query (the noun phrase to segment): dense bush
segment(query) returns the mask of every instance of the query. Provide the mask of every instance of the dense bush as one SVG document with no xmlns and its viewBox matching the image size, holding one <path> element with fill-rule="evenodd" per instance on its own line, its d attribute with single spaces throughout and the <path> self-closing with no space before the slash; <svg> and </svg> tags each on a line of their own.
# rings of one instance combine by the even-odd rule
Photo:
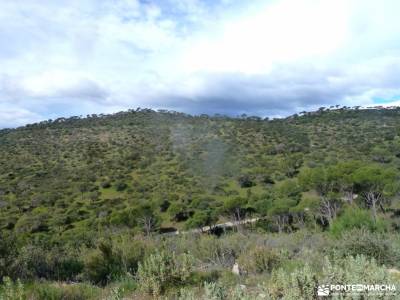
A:
<svg viewBox="0 0 400 300">
<path fill-rule="evenodd" d="M 350 256 L 346 258 L 331 261 L 327 260 L 323 270 L 323 276 L 321 276 L 319 282 L 325 284 L 356 283 L 366 283 L 396 285 L 398 284 L 390 274 L 385 267 L 379 266 L 374 259 L 369 259 L 362 255 L 354 257 Z M 389 291 L 383 291 L 379 297 L 383 299 L 393 299 L 393 294 Z M 362 295 L 366 298 L 376 297 L 373 291 L 367 291 Z M 346 298 L 353 299 L 353 295 L 350 295 Z"/>
<path fill-rule="evenodd" d="M 4 286 L 0 286 L 0 299 L 3 300 L 25 300 L 26 298 L 26 293 L 23 285 L 19 279 L 15 282 L 14 282 L 8 277 L 4 277 L 3 279 L 2 277 L 3 285 Z"/>
<path fill-rule="evenodd" d="M 81 300 L 94 299 L 99 298 L 100 294 L 100 289 L 87 284 L 60 284 L 56 283 L 52 284 L 48 283 L 39 283 L 34 287 L 33 294 L 34 299 L 59 300 L 59 299 L 72 300 Z"/>
<path fill-rule="evenodd" d="M 115 186 L 116 190 L 119 191 L 123 191 L 127 188 L 127 184 L 123 182 L 118 182 Z"/>
<path fill-rule="evenodd" d="M 386 230 L 387 226 L 386 222 L 382 220 L 378 220 L 374 221 L 371 215 L 368 211 L 362 209 L 354 208 L 349 208 L 340 216 L 334 221 L 330 228 L 332 234 L 337 237 L 346 232 L 352 229 L 363 229 L 361 228 L 367 229 L 371 231 L 377 231 L 382 232 Z"/>
<path fill-rule="evenodd" d="M 227 298 L 228 297 L 227 288 L 217 283 L 213 282 L 211 283 L 205 283 L 204 286 L 204 298 L 212 300 L 222 300 Z"/>
<path fill-rule="evenodd" d="M 166 288 L 173 286 L 182 284 L 189 279 L 193 269 L 193 259 L 191 255 L 187 254 L 182 254 L 178 256 L 173 252 L 171 254 L 164 251 L 160 251 L 150 255 L 149 257 L 139 264 L 137 275 L 139 288 L 143 291 L 151 294 L 155 296 L 159 295 L 164 292 Z"/>
<path fill-rule="evenodd" d="M 392 278 L 385 268 L 378 266 L 374 260 L 369 260 L 364 256 L 350 257 L 332 260 L 326 259 L 322 270 L 314 270 L 307 264 L 303 267 L 295 269 L 289 273 L 282 269 L 275 271 L 266 287 L 266 293 L 273 299 L 285 299 L 289 300 L 306 299 L 317 299 L 316 288 L 319 284 L 364 284 L 372 283 L 375 284 L 396 284 L 395 280 Z M 394 296 L 391 291 L 384 291 L 379 297 L 382 299 L 390 299 Z M 342 293 L 340 299 L 354 299 L 354 295 Z M 362 297 L 373 297 L 374 291 L 365 291 Z"/>
<path fill-rule="evenodd" d="M 383 264 L 389 267 L 400 266 L 400 241 L 398 236 L 392 234 L 372 233 L 364 229 L 359 230 L 354 230 L 343 233 L 335 248 L 335 253 L 342 257 L 345 256 L 350 255 L 354 256 L 362 254 L 368 257 L 373 258 L 380 264 Z"/>
<path fill-rule="evenodd" d="M 113 246 L 111 242 L 107 241 L 103 241 L 99 243 L 99 244 L 97 249 L 90 252 L 86 258 L 85 263 L 85 274 L 88 280 L 97 284 L 101 284 L 103 285 L 112 280 L 120 276 L 124 273 L 124 268 L 122 259 L 121 252 Z"/>
<path fill-rule="evenodd" d="M 151 241 L 138 238 L 132 238 L 128 237 L 122 237 L 118 239 L 113 240 L 114 249 L 120 254 L 123 266 L 124 272 L 132 274 L 132 275 L 136 273 L 138 266 L 139 262 L 142 261 L 146 254 L 153 252 L 155 247 L 155 241 Z"/>
<path fill-rule="evenodd" d="M 248 188 L 253 186 L 254 184 L 254 183 L 250 177 L 251 176 L 245 175 L 241 175 L 238 179 L 238 181 L 241 187 L 244 188 Z"/>
<path fill-rule="evenodd" d="M 273 273 L 267 288 L 267 294 L 273 299 L 280 299 L 282 298 L 290 300 L 301 299 L 312 299 L 316 298 L 316 287 L 318 282 L 314 272 L 313 273 L 312 269 L 307 265 L 302 268 L 296 269 L 288 273 L 281 269 Z"/>
<path fill-rule="evenodd" d="M 18 248 L 16 243 L 16 238 L 14 235 L 10 235 L 5 233 L 0 233 L 0 279 L 7 276 L 11 276 L 11 274 L 10 269 L 14 262 L 18 253 Z"/>
<path fill-rule="evenodd" d="M 243 272 L 250 274 L 254 274 L 266 272 L 270 272 L 274 269 L 278 267 L 281 262 L 282 258 L 276 250 L 269 248 L 261 246 L 257 246 L 248 251 L 243 253 L 239 256 L 238 261 L 240 267 Z"/>
<path fill-rule="evenodd" d="M 8 269 L 9 274 L 14 278 L 18 278 L 26 280 L 29 279 L 29 280 L 37 278 L 53 280 L 75 280 L 78 275 L 83 271 L 83 263 L 82 258 L 77 255 L 75 250 L 67 249 L 62 250 L 58 248 L 49 249 L 36 245 L 28 245 L 21 248 L 18 254 Z"/>
<path fill-rule="evenodd" d="M 83 250 L 82 255 L 86 258 L 83 273 L 78 279 L 87 279 L 104 286 L 98 287 L 85 283 L 51 282 L 36 282 L 32 288 L 29 284 L 19 289 L 22 284 L 6 279 L 0 290 L 10 293 L 21 293 L 29 299 L 35 300 L 48 299 L 139 299 L 162 295 L 163 299 L 225 299 L 249 300 L 272 299 L 315 299 L 316 286 L 320 284 L 351 283 L 369 282 L 389 284 L 399 282 L 392 274 L 397 275 L 395 268 L 390 274 L 386 267 L 397 268 L 399 259 L 399 238 L 391 234 L 356 229 L 337 238 L 325 233 L 311 233 L 305 230 L 289 234 L 278 234 L 234 233 L 217 237 L 206 235 L 187 235 L 175 236 L 164 239 L 157 237 L 131 237 L 122 235 L 100 243 L 97 249 Z M 231 270 L 234 262 L 239 263 L 240 275 L 233 274 Z M 44 262 L 38 260 L 39 267 Z M 194 251 L 189 256 L 188 251 Z"/>
<path fill-rule="evenodd" d="M 176 240 L 166 240 L 166 246 L 171 252 L 182 253 L 189 252 L 194 258 L 206 267 L 214 269 L 229 267 L 233 265 L 237 256 L 243 251 L 246 244 L 242 235 L 229 235 L 222 239 L 220 239 L 213 235 L 185 235 L 181 236 L 178 236 Z"/>
</svg>

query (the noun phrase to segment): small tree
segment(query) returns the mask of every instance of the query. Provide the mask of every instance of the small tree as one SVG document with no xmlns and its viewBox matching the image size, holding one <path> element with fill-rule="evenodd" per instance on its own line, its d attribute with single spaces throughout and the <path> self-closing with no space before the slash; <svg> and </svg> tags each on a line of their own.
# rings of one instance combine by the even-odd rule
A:
<svg viewBox="0 0 400 300">
<path fill-rule="evenodd" d="M 296 205 L 297 204 L 294 200 L 287 198 L 284 198 L 280 199 L 276 199 L 273 204 L 272 208 L 268 211 L 270 217 L 271 216 L 274 221 L 279 233 L 283 232 L 284 228 L 285 229 L 289 223 L 290 217 L 291 216 L 290 209 Z"/>
<path fill-rule="evenodd" d="M 123 264 L 120 251 L 114 248 L 111 241 L 102 241 L 98 244 L 98 248 L 87 256 L 85 262 L 85 272 L 88 279 L 96 284 L 100 284 L 104 285 L 113 279 L 119 276 L 123 273 Z"/>
<path fill-rule="evenodd" d="M 249 175 L 242 175 L 238 178 L 238 182 L 241 188 L 247 188 L 251 187 L 255 185 L 253 181 Z"/>
<path fill-rule="evenodd" d="M 216 213 L 212 210 L 208 210 L 204 211 L 196 211 L 192 217 L 186 222 L 186 228 L 190 229 L 197 228 L 202 230 L 203 227 L 207 226 L 211 226 L 217 222 L 218 218 L 218 217 Z"/>
<path fill-rule="evenodd" d="M 233 197 L 235 198 L 230 198 L 224 202 L 224 208 L 227 213 L 232 216 L 233 215 L 235 221 L 241 221 L 245 214 L 245 207 L 247 203 L 247 199 L 240 197 Z"/>
<path fill-rule="evenodd" d="M 399 187 L 397 183 L 398 179 L 397 172 L 393 169 L 386 169 L 378 165 L 371 165 L 360 168 L 354 173 L 354 180 L 357 190 L 361 193 L 366 206 L 370 208 L 375 222 L 377 219 L 377 211 L 379 207 L 383 210 L 383 205 L 387 198 L 394 195 L 399 191 Z"/>
<path fill-rule="evenodd" d="M 353 176 L 356 171 L 362 166 L 362 163 L 358 161 L 347 161 L 345 162 L 341 162 L 336 165 L 332 166 L 328 168 L 328 179 L 332 184 L 333 189 L 337 192 L 344 194 L 344 200 L 352 203 L 355 198 L 354 189 L 355 182 Z"/>
<path fill-rule="evenodd" d="M 247 203 L 247 199 L 239 197 L 233 197 L 235 198 L 230 198 L 225 201 L 223 209 L 233 220 L 236 224 L 237 229 L 239 229 L 241 224 L 242 219 L 245 217 L 246 210 L 245 207 Z"/>
<path fill-rule="evenodd" d="M 332 223 L 336 218 L 340 209 L 341 205 L 340 201 L 333 197 L 325 196 L 321 196 L 320 199 L 320 210 L 319 210 L 322 217 L 326 219 L 329 225 L 333 224 Z"/>
<path fill-rule="evenodd" d="M 392 160 L 392 156 L 390 152 L 387 149 L 379 147 L 375 147 L 372 149 L 371 156 L 372 154 L 372 159 L 375 161 L 383 164 L 384 163 L 388 163 Z"/>
<path fill-rule="evenodd" d="M 335 192 L 337 189 L 337 183 L 333 174 L 330 170 L 323 168 L 317 168 L 313 169 L 305 169 L 300 176 L 300 182 L 304 189 L 314 189 L 317 193 L 319 197 L 320 201 L 319 210 L 320 216 L 322 223 L 325 223 L 325 219 L 330 225 L 335 218 L 336 218 L 341 206 L 340 200 L 338 198 Z"/>
<path fill-rule="evenodd" d="M 148 205 L 141 205 L 143 206 L 139 207 L 138 214 L 138 223 L 143 229 L 144 233 L 148 236 L 159 227 L 160 223 L 160 218 L 159 216 L 154 209 L 154 208 Z"/>
</svg>

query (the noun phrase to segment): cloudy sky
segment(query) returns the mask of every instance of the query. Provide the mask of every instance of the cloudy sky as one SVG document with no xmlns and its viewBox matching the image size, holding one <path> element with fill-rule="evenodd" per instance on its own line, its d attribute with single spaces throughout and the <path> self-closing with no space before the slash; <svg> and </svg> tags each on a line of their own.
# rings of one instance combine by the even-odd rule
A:
<svg viewBox="0 0 400 300">
<path fill-rule="evenodd" d="M 136 107 L 161 108 L 193 113 L 221 113 L 231 115 L 247 114 L 274 117 L 336 104 L 352 106 L 400 103 L 400 23 L 398 18 L 400 0 L 251 0 L 80 0 L 0 0 L 0 127 L 12 127 L 51 118 L 96 113 L 109 113 Z"/>
</svg>

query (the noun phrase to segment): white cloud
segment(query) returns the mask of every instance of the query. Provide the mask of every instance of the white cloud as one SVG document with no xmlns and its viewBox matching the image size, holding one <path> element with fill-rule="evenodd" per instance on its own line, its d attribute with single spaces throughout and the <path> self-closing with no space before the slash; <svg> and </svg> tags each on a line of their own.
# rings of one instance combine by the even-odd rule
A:
<svg viewBox="0 0 400 300">
<path fill-rule="evenodd" d="M 223 22 L 211 38 L 208 35 L 199 39 L 196 43 L 187 49 L 187 55 L 184 59 L 184 63 L 188 71 L 205 71 L 258 73 L 268 72 L 273 64 L 295 62 L 301 59 L 309 59 L 330 54 L 344 44 L 348 36 L 347 27 L 349 11 L 344 1 L 329 1 L 319 2 L 308 0 L 291 1 L 285 0 L 271 5 L 267 5 L 250 16 L 244 16 Z"/>
<path fill-rule="evenodd" d="M 21 126 L 29 123 L 41 121 L 45 118 L 44 117 L 20 107 L 16 107 L 12 105 L 8 104 L 6 105 L 0 104 L 0 128 L 9 127 L 11 123 L 14 126 Z"/>
<path fill-rule="evenodd" d="M 19 111 L 16 118 L 4 118 L 0 126 L 13 126 L 43 118 L 75 114 L 107 112 L 139 106 L 173 108 L 190 112 L 251 113 L 282 115 L 319 106 L 340 103 L 348 105 L 371 104 L 378 99 L 395 101 L 399 95 L 400 55 L 400 24 L 397 19 L 400 3 L 394 0 L 348 0 L 329 1 L 307 0 L 255 0 L 250 3 L 237 0 L 212 1 L 184 0 L 153 1 L 125 0 L 110 1 L 90 0 L 76 2 L 23 0 L 0 2 L 0 115 L 6 115 L 11 111 Z"/>
</svg>

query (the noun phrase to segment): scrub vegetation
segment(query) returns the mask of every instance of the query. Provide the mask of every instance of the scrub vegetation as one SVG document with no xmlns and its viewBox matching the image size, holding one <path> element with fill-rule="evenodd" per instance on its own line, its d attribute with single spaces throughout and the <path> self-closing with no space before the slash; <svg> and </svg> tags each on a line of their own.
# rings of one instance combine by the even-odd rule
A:
<svg viewBox="0 0 400 300">
<path fill-rule="evenodd" d="M 210 116 L 193 116 L 177 112 L 140 109 L 108 115 L 62 118 L 0 131 L 0 299 L 315 299 L 318 284 L 371 283 L 400 284 L 400 197 L 400 108 L 382 109 L 364 109 L 335 106 L 273 120 L 244 115 L 234 118 L 220 115 Z M 378 299 L 393 299 L 393 294 L 384 294 Z M 225 223 L 230 226 L 216 226 Z"/>
</svg>

